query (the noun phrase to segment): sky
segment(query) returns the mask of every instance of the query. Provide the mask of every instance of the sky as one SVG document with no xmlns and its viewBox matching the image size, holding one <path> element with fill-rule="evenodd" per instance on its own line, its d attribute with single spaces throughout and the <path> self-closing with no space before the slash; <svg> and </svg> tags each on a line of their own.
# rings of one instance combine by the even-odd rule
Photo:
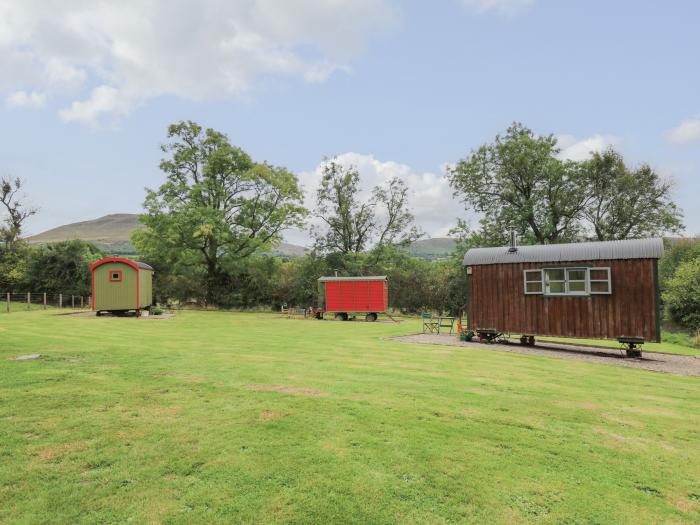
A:
<svg viewBox="0 0 700 525">
<path fill-rule="evenodd" d="M 165 179 L 158 167 L 167 124 L 188 119 L 224 132 L 255 159 L 290 168 L 299 176 L 311 208 L 321 160 L 332 155 L 358 167 L 366 190 L 398 174 L 409 184 L 415 220 L 429 236 L 444 236 L 460 217 L 475 220 L 451 194 L 444 169 L 519 120 L 539 134 L 556 134 L 564 157 L 578 160 L 613 145 L 631 165 L 646 163 L 674 182 L 674 197 L 685 213 L 686 234 L 700 234 L 700 70 L 698 66 L 700 2 L 506 0 L 213 0 L 201 2 L 178 0 L 0 0 L 0 175 L 25 179 L 26 202 L 40 209 L 26 227 L 29 235 L 66 223 L 92 219 L 110 213 L 139 213 L 146 187 L 157 188 Z M 305 231 L 288 231 L 285 239 L 302 244 L 309 242 Z"/>
</svg>

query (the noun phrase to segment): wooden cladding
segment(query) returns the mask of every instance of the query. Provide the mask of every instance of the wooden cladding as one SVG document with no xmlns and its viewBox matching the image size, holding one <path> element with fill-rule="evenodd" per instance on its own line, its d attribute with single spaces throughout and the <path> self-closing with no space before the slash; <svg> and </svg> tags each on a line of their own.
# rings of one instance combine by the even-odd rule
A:
<svg viewBox="0 0 700 525">
<path fill-rule="evenodd" d="M 579 261 L 558 265 L 542 263 L 471 265 L 472 274 L 468 275 L 468 321 L 470 329 L 481 328 L 494 328 L 508 333 L 587 338 L 602 338 L 613 339 L 619 336 L 638 336 L 650 341 L 658 341 L 658 306 L 656 266 L 654 259 L 617 259 L 613 260 Z M 550 295 L 526 294 L 525 289 L 528 278 L 524 278 L 525 271 L 557 267 L 606 267 L 610 269 L 609 274 L 612 293 L 588 295 Z"/>
</svg>

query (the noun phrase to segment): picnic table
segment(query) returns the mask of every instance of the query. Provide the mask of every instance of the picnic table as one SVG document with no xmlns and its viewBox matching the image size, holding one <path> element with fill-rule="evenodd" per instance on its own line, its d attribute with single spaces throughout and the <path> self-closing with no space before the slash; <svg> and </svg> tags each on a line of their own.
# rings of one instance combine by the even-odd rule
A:
<svg viewBox="0 0 700 525">
<path fill-rule="evenodd" d="M 443 328 L 450 328 L 449 333 L 452 334 L 454 330 L 454 325 L 458 317 L 452 316 L 438 316 L 437 329 L 437 333 L 440 334 Z"/>
</svg>

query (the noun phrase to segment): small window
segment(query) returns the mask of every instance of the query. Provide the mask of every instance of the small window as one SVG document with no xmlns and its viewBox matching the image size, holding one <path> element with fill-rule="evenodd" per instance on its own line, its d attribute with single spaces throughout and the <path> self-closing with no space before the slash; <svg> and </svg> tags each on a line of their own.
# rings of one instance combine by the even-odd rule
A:
<svg viewBox="0 0 700 525">
<path fill-rule="evenodd" d="M 544 269 L 545 279 L 545 292 L 548 294 L 566 294 L 566 273 L 565 269 L 562 268 L 558 269 Z"/>
<path fill-rule="evenodd" d="M 112 282 L 121 282 L 122 280 L 122 271 L 120 270 L 110 270 L 109 275 L 109 281 Z"/>
<path fill-rule="evenodd" d="M 590 293 L 593 294 L 611 294 L 610 268 L 590 268 L 589 271 Z"/>
<path fill-rule="evenodd" d="M 525 294 L 543 294 L 543 285 L 542 270 L 524 270 L 524 286 Z"/>
<path fill-rule="evenodd" d="M 566 270 L 567 276 L 567 293 L 574 294 L 585 294 L 587 291 L 586 282 L 587 272 L 585 268 L 569 268 Z"/>
</svg>

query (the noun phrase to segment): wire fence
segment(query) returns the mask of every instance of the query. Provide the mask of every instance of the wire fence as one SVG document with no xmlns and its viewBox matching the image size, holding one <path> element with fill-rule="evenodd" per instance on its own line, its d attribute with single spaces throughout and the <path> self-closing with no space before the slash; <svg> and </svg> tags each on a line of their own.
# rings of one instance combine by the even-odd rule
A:
<svg viewBox="0 0 700 525">
<path fill-rule="evenodd" d="M 73 295 L 69 294 L 31 293 L 12 293 L 6 292 L 0 294 L 0 314 L 25 311 L 55 309 L 69 309 L 78 310 L 91 308 L 91 300 L 90 296 Z"/>
</svg>

